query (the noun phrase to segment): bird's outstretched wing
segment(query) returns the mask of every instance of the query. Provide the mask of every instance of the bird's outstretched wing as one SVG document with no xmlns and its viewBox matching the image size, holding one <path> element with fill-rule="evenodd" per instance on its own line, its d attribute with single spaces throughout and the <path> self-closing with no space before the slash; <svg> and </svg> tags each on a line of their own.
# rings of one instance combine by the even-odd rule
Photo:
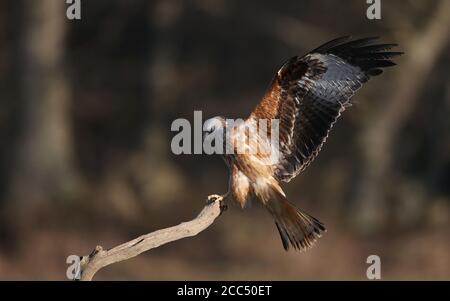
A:
<svg viewBox="0 0 450 301">
<path fill-rule="evenodd" d="M 382 68 L 396 65 L 389 59 L 403 53 L 387 51 L 397 44 L 372 44 L 378 38 L 366 38 L 354 40 L 349 37 L 343 37 L 331 41 L 319 47 L 302 57 L 295 56 L 288 60 L 277 73 L 262 100 L 252 113 L 250 118 L 259 119 L 279 119 L 280 160 L 274 167 L 275 178 L 288 182 L 302 171 L 316 157 L 327 137 L 331 128 L 345 108 L 351 105 L 350 99 L 359 88 L 371 77 L 382 73 Z"/>
</svg>

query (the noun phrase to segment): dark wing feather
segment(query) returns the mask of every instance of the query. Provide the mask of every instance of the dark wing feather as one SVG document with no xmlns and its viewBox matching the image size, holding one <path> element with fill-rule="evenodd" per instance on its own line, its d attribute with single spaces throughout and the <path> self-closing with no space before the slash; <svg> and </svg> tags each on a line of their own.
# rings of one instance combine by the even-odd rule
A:
<svg viewBox="0 0 450 301">
<path fill-rule="evenodd" d="M 382 73 L 382 68 L 396 65 L 390 59 L 402 53 L 398 52 L 387 52 L 396 44 L 370 44 L 378 38 L 368 38 L 353 40 L 349 37 L 342 37 L 329 42 L 315 49 L 303 57 L 293 57 L 284 64 L 278 72 L 261 102 L 255 109 L 249 118 L 260 119 L 280 119 L 280 131 L 279 135 L 282 158 L 275 166 L 275 175 L 278 180 L 289 181 L 305 168 L 317 155 L 326 139 L 331 128 L 344 109 L 351 105 L 350 99 L 357 90 L 371 77 Z"/>
</svg>

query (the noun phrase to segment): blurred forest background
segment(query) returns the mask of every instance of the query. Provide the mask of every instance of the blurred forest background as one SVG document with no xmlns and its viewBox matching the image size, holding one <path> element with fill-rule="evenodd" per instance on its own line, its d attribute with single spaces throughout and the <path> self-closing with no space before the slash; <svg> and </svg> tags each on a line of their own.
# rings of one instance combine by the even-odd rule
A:
<svg viewBox="0 0 450 301">
<path fill-rule="evenodd" d="M 450 1 L 382 1 L 382 20 L 367 20 L 365 0 L 343 1 L 239 1 L 235 0 L 155 1 L 82 1 L 80 21 L 69 21 L 66 17 L 67 4 L 62 0 L 0 0 L 0 245 L 0 279 L 66 279 L 66 257 L 71 254 L 86 255 L 97 245 L 111 247 L 141 234 L 189 220 L 199 212 L 209 194 L 226 192 L 228 171 L 219 156 L 172 154 L 170 124 L 176 118 L 193 119 L 193 110 L 202 110 L 205 119 L 213 116 L 246 117 L 258 102 L 281 63 L 292 56 L 302 54 L 333 38 L 349 34 L 360 37 L 377 35 L 385 43 L 397 42 L 406 54 L 395 61 L 399 64 L 367 84 L 355 98 L 357 105 L 344 113 L 317 159 L 305 172 L 284 187 L 293 202 L 325 223 L 329 230 L 313 249 L 305 253 L 285 252 L 270 216 L 257 206 L 244 212 L 233 206 L 209 228 L 195 237 L 175 242 L 102 270 L 95 279 L 186 280 L 209 279 L 233 280 L 260 279 L 366 279 L 366 257 L 373 254 L 381 256 L 383 279 L 450 279 Z"/>
</svg>

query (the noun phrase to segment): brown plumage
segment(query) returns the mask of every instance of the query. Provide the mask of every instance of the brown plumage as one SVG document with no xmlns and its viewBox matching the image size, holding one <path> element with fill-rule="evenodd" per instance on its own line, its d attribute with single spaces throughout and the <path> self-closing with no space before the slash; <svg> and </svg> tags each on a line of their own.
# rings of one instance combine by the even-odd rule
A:
<svg viewBox="0 0 450 301">
<path fill-rule="evenodd" d="M 255 145 L 250 145 L 246 138 L 248 134 L 245 127 L 251 124 L 257 124 L 260 119 L 279 120 L 279 157 L 275 160 L 267 154 L 259 151 L 229 154 L 223 156 L 230 169 L 230 192 L 233 199 L 243 207 L 251 199 L 255 199 L 262 203 L 273 217 L 286 251 L 291 245 L 296 249 L 303 250 L 313 245 L 316 240 L 325 230 L 324 225 L 313 217 L 301 211 L 288 201 L 280 185 L 281 181 L 288 182 L 306 168 L 317 155 L 328 136 L 330 130 L 342 112 L 351 105 L 350 100 L 354 93 L 371 77 L 382 73 L 382 68 L 396 65 L 389 59 L 402 53 L 386 51 L 397 45 L 393 44 L 371 44 L 376 38 L 353 40 L 348 36 L 331 41 L 300 57 L 296 56 L 286 61 L 275 76 L 261 101 L 244 124 L 229 128 L 225 119 L 221 119 L 224 127 L 230 134 L 229 145 L 236 150 L 239 143 L 246 145 L 248 150 L 254 150 Z M 271 127 L 269 125 L 266 138 L 258 136 L 257 145 L 269 143 Z"/>
</svg>

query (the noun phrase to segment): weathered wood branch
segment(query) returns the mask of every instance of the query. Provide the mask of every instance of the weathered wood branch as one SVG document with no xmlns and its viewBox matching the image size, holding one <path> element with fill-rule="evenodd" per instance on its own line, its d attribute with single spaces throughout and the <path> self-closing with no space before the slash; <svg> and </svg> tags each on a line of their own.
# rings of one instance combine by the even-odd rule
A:
<svg viewBox="0 0 450 301">
<path fill-rule="evenodd" d="M 108 250 L 104 250 L 101 246 L 97 246 L 90 255 L 82 256 L 80 264 L 80 280 L 85 281 L 90 281 L 99 270 L 111 264 L 129 259 L 149 250 L 179 239 L 196 235 L 210 226 L 226 207 L 222 205 L 223 197 L 218 195 L 210 195 L 206 205 L 196 218 L 190 221 L 181 223 L 179 225 L 163 229 L 147 234 L 146 234 Z"/>
</svg>

